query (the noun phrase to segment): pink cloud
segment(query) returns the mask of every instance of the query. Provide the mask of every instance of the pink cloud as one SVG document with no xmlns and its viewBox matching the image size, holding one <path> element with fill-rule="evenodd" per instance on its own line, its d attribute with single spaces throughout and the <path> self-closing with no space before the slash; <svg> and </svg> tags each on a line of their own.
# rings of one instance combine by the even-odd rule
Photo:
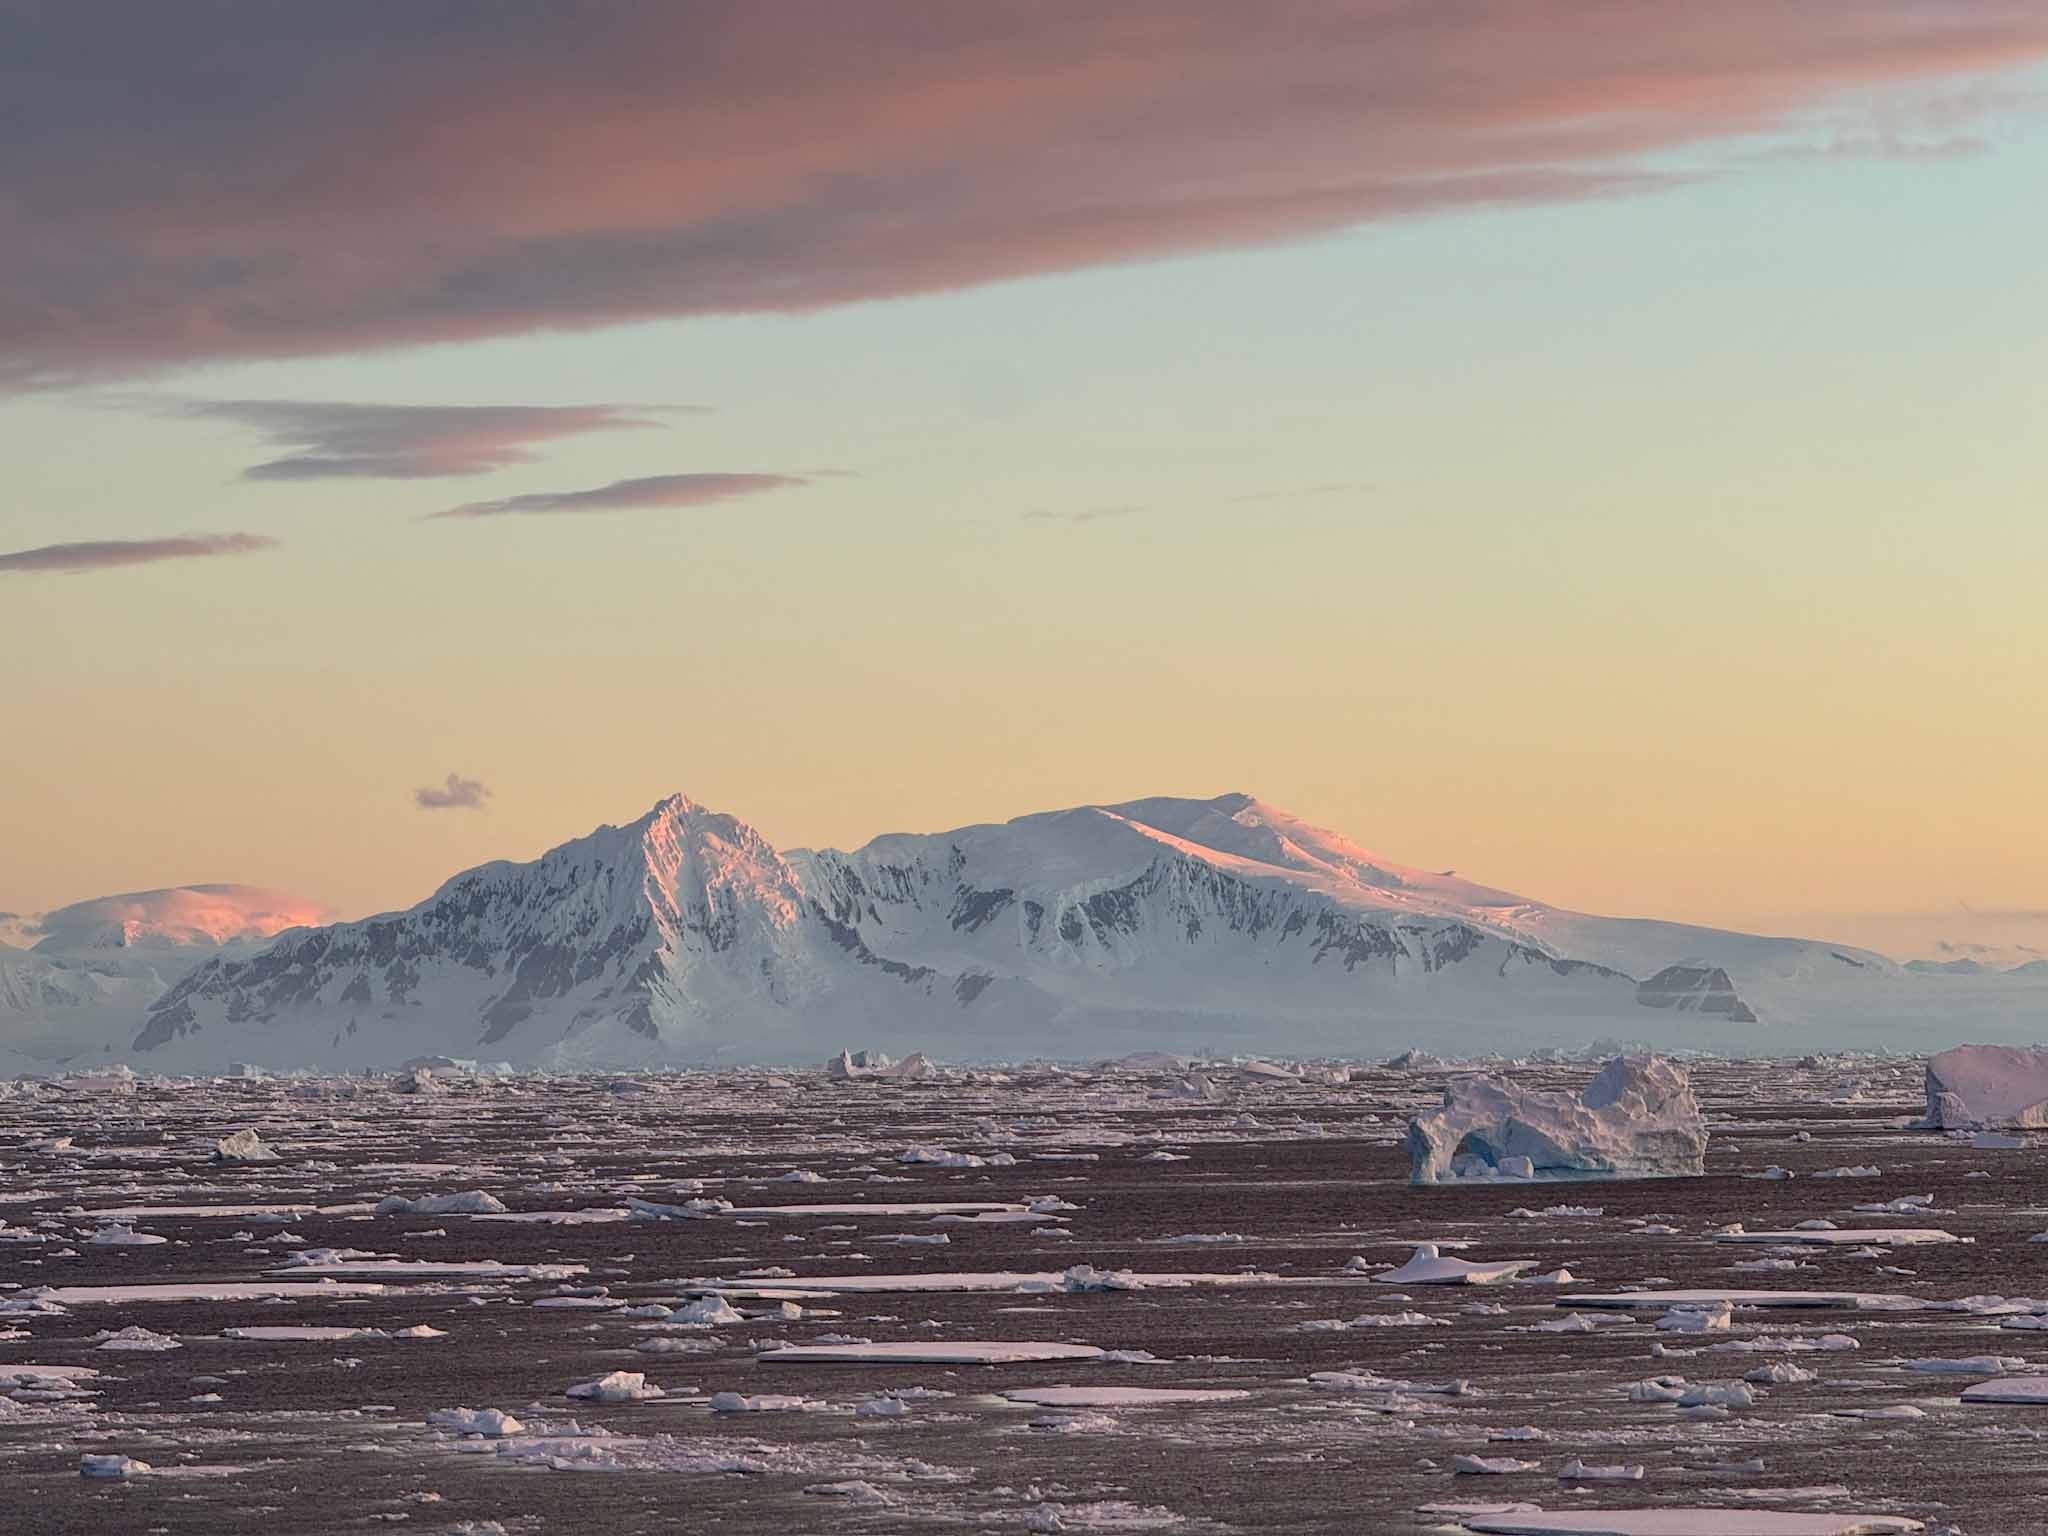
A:
<svg viewBox="0 0 2048 1536">
<path fill-rule="evenodd" d="M 500 499 L 468 503 L 431 515 L 429 519 L 459 519 L 694 506 L 808 484 L 805 478 L 780 474 L 703 472 L 632 478 L 582 490 L 522 494 Z"/>
<path fill-rule="evenodd" d="M 248 533 L 196 534 L 142 540 L 106 540 L 60 543 L 0 554 L 0 572 L 77 574 L 169 560 L 247 553 L 276 547 L 278 540 Z"/>
<path fill-rule="evenodd" d="M 243 479 L 296 480 L 340 478 L 425 478 L 472 475 L 531 460 L 530 444 L 595 431 L 659 426 L 616 405 L 560 406 L 446 406 L 260 399 L 156 402 L 173 414 L 194 419 L 229 421 L 252 429 L 268 442 L 294 451 L 245 469 Z"/>
<path fill-rule="evenodd" d="M 1771 129 L 1869 86 L 1916 87 L 2018 66 L 2048 53 L 2048 11 L 2035 0 L 1649 3 L 1638 0 L 1213 0 L 843 3 L 469 6 L 436 0 L 332 8 L 237 0 L 201 8 L 81 0 L 0 25 L 0 98 L 13 104 L 0 146 L 0 376 L 18 382 L 203 359 L 332 351 L 723 311 L 790 311 L 1179 252 L 1301 238 L 1367 221 L 1475 203 L 1566 199 L 1658 186 L 1642 157 L 1719 135 Z"/>
</svg>

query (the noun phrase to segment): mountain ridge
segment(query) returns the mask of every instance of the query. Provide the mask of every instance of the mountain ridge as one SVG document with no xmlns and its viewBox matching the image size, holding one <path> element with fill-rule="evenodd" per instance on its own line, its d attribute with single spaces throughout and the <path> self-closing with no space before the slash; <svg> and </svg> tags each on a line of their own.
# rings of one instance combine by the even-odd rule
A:
<svg viewBox="0 0 2048 1536">
<path fill-rule="evenodd" d="M 496 860 L 453 875 L 413 908 L 281 933 L 253 951 L 220 952 L 173 979 L 137 1013 L 128 994 L 100 1009 L 99 1054 L 187 1070 L 245 1059 L 276 1066 L 376 1066 L 431 1052 L 561 1067 L 816 1061 L 847 1042 L 982 1058 L 1108 1054 L 1101 1046 L 1307 1054 L 1369 1053 L 1424 1041 L 1433 1049 L 1578 1044 L 1599 1035 L 1722 1048 L 1806 1047 L 1785 1031 L 1890 1005 L 1891 990 L 1924 984 L 1881 955 L 1846 947 L 1571 912 L 1456 876 L 1398 864 L 1242 792 L 1204 799 L 1163 797 L 1076 807 L 934 833 L 886 833 L 855 849 L 776 849 L 750 824 L 676 793 L 631 822 L 597 828 L 525 862 Z"/>
</svg>

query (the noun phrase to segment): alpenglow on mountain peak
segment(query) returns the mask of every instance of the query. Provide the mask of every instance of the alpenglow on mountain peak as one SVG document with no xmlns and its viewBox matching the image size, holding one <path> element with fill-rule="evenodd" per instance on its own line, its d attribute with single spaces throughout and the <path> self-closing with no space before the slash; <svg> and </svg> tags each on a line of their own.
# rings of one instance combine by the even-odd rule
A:
<svg viewBox="0 0 2048 1536">
<path fill-rule="evenodd" d="M 426 1053 L 557 1067 L 815 1061 L 847 1044 L 964 1058 L 1091 1057 L 1137 1050 L 1359 1055 L 1420 1044 L 1440 1054 L 1616 1038 L 1679 1044 L 1756 1042 L 1814 1000 L 1866 1016 L 1904 973 L 1869 951 L 1570 912 L 1452 875 L 1397 863 L 1247 793 L 1096 803 L 934 833 L 887 833 L 856 849 L 777 849 L 746 821 L 673 793 L 627 824 L 602 826 L 526 862 L 496 861 L 459 873 L 412 909 L 294 931 L 166 975 L 157 992 L 51 1014 L 69 995 L 40 975 L 19 980 L 0 1008 L 43 1009 L 38 1052 L 89 1050 L 180 1071 L 247 1061 L 278 1067 L 377 1067 Z"/>
</svg>

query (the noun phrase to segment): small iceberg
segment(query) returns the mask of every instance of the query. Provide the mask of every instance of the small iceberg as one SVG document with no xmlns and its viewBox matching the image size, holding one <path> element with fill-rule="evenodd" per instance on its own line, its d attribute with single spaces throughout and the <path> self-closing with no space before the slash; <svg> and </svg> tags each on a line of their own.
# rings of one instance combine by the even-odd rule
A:
<svg viewBox="0 0 2048 1536">
<path fill-rule="evenodd" d="M 1926 1065 L 1924 1128 L 1973 1131 L 2048 1127 L 2048 1049 L 1990 1045 L 1962 1045 L 1932 1056 Z"/>
<path fill-rule="evenodd" d="M 1478 1075 L 1456 1079 L 1445 1088 L 1442 1106 L 1409 1122 L 1408 1139 L 1413 1184 L 1432 1184 L 1509 1179 L 1578 1179 L 1701 1176 L 1708 1131 L 1684 1070 L 1663 1058 L 1652 1057 L 1610 1059 L 1581 1095 L 1525 1088 L 1506 1076 Z"/>
</svg>

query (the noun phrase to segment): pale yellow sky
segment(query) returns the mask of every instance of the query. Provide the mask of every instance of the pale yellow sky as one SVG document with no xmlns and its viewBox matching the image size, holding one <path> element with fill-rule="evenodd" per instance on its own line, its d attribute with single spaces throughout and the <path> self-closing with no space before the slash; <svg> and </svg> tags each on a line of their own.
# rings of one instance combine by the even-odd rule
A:
<svg viewBox="0 0 2048 1536">
<path fill-rule="evenodd" d="M 2038 197 L 2048 153 L 2031 122 L 1967 154 L 1695 155 L 1698 179 L 1635 197 L 1431 215 L 1281 247 L 1181 257 L 787 316 L 686 319 L 315 360 L 197 366 L 152 378 L 148 397 L 91 388 L 14 396 L 0 417 L 0 549 L 233 529 L 279 540 L 275 549 L 70 575 L 0 571 L 0 908 L 33 910 L 122 889 L 234 880 L 299 890 L 352 915 L 413 902 L 469 863 L 533 854 L 679 790 L 751 820 L 778 845 L 841 844 L 1088 801 L 1246 789 L 1386 854 L 1584 910 L 1860 936 L 1961 933 L 1954 914 L 2048 909 L 2048 618 L 2041 422 L 2048 417 L 2048 215 Z M 454 479 L 247 480 L 277 449 L 243 424 L 178 417 L 166 399 L 677 406 L 656 428 L 550 440 L 526 463 Z M 781 474 L 809 483 L 711 506 L 425 522 L 455 504 L 688 471 Z M 456 772 L 491 786 L 482 810 L 420 811 L 412 792 Z"/>
</svg>

